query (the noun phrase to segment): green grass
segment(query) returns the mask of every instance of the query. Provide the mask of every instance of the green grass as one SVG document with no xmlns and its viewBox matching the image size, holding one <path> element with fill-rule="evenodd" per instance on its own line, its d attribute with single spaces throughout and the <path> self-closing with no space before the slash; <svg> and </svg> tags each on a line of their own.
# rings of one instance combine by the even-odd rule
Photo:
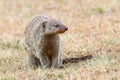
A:
<svg viewBox="0 0 120 80">
<path fill-rule="evenodd" d="M 93 9 L 96 13 L 102 14 L 103 12 L 104 14 L 104 9 L 101 7 L 99 6 Z"/>
</svg>

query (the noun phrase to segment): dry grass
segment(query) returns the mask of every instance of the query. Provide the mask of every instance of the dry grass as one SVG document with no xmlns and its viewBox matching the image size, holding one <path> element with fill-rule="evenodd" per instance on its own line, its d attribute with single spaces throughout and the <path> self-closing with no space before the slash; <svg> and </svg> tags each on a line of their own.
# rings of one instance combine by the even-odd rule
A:
<svg viewBox="0 0 120 80">
<path fill-rule="evenodd" d="M 30 0 L 1 0 L 0 3 L 0 80 L 120 80 L 120 1 L 118 0 L 68 0 L 70 1 L 64 0 L 36 0 L 38 1 Z M 27 58 L 27 54 L 24 50 L 22 45 L 18 43 L 22 40 L 24 30 L 31 17 L 32 17 L 37 14 L 44 14 L 49 16 L 50 17 L 55 18 L 60 20 L 66 25 L 69 27 L 69 31 L 64 34 L 61 35 L 62 39 L 62 52 L 63 56 L 68 57 L 79 56 L 91 54 L 93 55 L 93 59 L 81 62 L 78 64 L 71 64 L 67 65 L 67 67 L 61 70 L 54 69 L 50 69 L 44 70 L 45 69 L 32 70 L 28 67 Z"/>
</svg>

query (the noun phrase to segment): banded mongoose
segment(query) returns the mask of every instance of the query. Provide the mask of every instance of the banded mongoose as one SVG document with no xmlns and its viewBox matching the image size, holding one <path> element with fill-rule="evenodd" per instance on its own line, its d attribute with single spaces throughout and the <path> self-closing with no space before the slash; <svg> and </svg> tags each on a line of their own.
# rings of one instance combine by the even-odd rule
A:
<svg viewBox="0 0 120 80">
<path fill-rule="evenodd" d="M 29 57 L 29 63 L 30 67 L 34 69 L 38 68 L 39 64 L 40 65 L 44 68 L 49 68 L 51 67 L 56 68 L 60 68 L 62 65 L 61 59 L 60 46 L 60 39 L 59 34 L 63 33 L 69 29 L 59 21 L 54 19 L 51 19 L 45 16 L 37 16 L 33 18 L 30 22 L 26 28 L 25 33 L 25 40 L 26 46 L 25 48 L 28 53 Z"/>
<path fill-rule="evenodd" d="M 28 54 L 29 65 L 32 69 L 36 69 L 40 66 L 42 66 L 44 68 L 51 68 L 49 67 L 58 68 L 62 68 L 62 65 L 68 63 L 78 63 L 80 61 L 92 58 L 92 56 L 91 55 L 80 57 L 82 58 L 65 58 L 62 60 L 61 61 L 60 39 L 59 34 L 63 33 L 69 29 L 59 21 L 54 19 L 51 19 L 45 16 L 39 16 L 41 15 L 37 16 L 36 16 L 31 20 L 26 28 L 25 33 L 25 48 Z"/>
</svg>

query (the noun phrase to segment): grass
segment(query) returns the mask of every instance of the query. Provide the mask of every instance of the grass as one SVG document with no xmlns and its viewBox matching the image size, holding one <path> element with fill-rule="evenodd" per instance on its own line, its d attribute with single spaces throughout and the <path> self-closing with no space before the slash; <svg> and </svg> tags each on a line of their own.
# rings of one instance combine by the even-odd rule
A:
<svg viewBox="0 0 120 80">
<path fill-rule="evenodd" d="M 102 14 L 104 11 L 102 7 L 97 7 L 93 10 L 96 12 Z"/>
<path fill-rule="evenodd" d="M 1 0 L 0 3 L 0 80 L 119 80 L 120 78 L 120 23 L 120 5 L 120 1 L 118 0 L 94 0 L 96 1 L 88 0 L 74 0 L 76 1 L 71 0 L 67 1 L 63 0 L 39 0 L 35 1 L 29 0 L 19 0 L 21 1 L 13 0 Z M 81 56 L 90 54 L 93 55 L 93 58 L 89 60 L 79 62 L 78 64 L 69 64 L 64 66 L 67 66 L 63 69 L 44 69 L 40 68 L 36 70 L 31 70 L 28 65 L 27 59 L 27 54 L 24 49 L 23 45 L 21 44 L 24 36 L 24 31 L 26 26 L 32 17 L 38 14 L 44 14 L 52 18 L 58 19 L 70 29 L 67 32 L 61 35 L 62 43 L 62 53 L 63 57 L 70 57 Z"/>
<path fill-rule="evenodd" d="M 0 48 L 3 49 L 11 49 L 9 48 L 16 50 L 21 50 L 25 48 L 23 47 L 22 44 L 21 45 L 19 40 L 15 41 L 4 40 L 0 40 Z"/>
</svg>

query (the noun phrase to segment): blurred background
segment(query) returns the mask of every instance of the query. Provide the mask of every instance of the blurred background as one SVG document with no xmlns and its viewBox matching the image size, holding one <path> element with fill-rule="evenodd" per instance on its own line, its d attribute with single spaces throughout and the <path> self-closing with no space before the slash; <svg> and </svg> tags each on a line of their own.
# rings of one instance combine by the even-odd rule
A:
<svg viewBox="0 0 120 80">
<path fill-rule="evenodd" d="M 24 36 L 24 31 L 27 25 L 33 16 L 38 15 L 45 15 L 51 18 L 57 19 L 67 26 L 69 30 L 65 33 L 61 35 L 62 41 L 62 51 L 63 57 L 73 57 L 86 55 L 90 54 L 94 56 L 94 58 L 90 61 L 83 62 L 79 67 L 79 68 L 75 66 L 71 66 L 66 72 L 66 70 L 61 74 L 61 72 L 57 71 L 58 73 L 57 77 L 52 78 L 52 80 L 55 79 L 53 78 L 58 79 L 59 77 L 59 73 L 63 77 L 59 79 L 63 79 L 68 80 L 70 79 L 75 80 L 79 79 L 84 80 L 96 80 L 119 80 L 120 78 L 120 66 L 120 0 L 0 0 L 0 72 L 1 76 L 0 79 L 3 79 L 3 75 L 5 79 L 17 79 L 21 78 L 21 80 L 25 79 L 25 80 L 29 79 L 33 80 L 41 71 L 37 72 L 30 72 L 28 69 L 27 60 L 26 55 L 27 57 L 27 55 L 21 43 Z M 84 70 L 84 74 L 78 73 L 83 70 Z M 70 73 L 75 74 L 72 78 L 70 74 Z M 46 76 L 46 70 L 42 75 Z M 29 75 L 34 75 L 31 79 Z M 68 75 L 64 74 L 68 71 Z M 27 72 L 24 72 L 24 70 L 28 70 Z M 16 65 L 13 68 L 12 65 Z M 96 75 L 98 77 L 96 77 L 92 75 Z M 11 78 L 10 76 L 15 75 Z M 48 79 L 44 77 L 45 79 L 46 80 Z M 68 70 L 72 70 L 72 72 L 70 71 Z M 25 76 L 23 75 L 21 74 L 25 74 Z M 78 72 L 75 71 L 78 70 Z M 53 74 L 55 73 L 50 73 Z M 80 74 L 79 76 L 77 75 Z M 65 75 L 66 77 L 63 76 Z"/>
</svg>

